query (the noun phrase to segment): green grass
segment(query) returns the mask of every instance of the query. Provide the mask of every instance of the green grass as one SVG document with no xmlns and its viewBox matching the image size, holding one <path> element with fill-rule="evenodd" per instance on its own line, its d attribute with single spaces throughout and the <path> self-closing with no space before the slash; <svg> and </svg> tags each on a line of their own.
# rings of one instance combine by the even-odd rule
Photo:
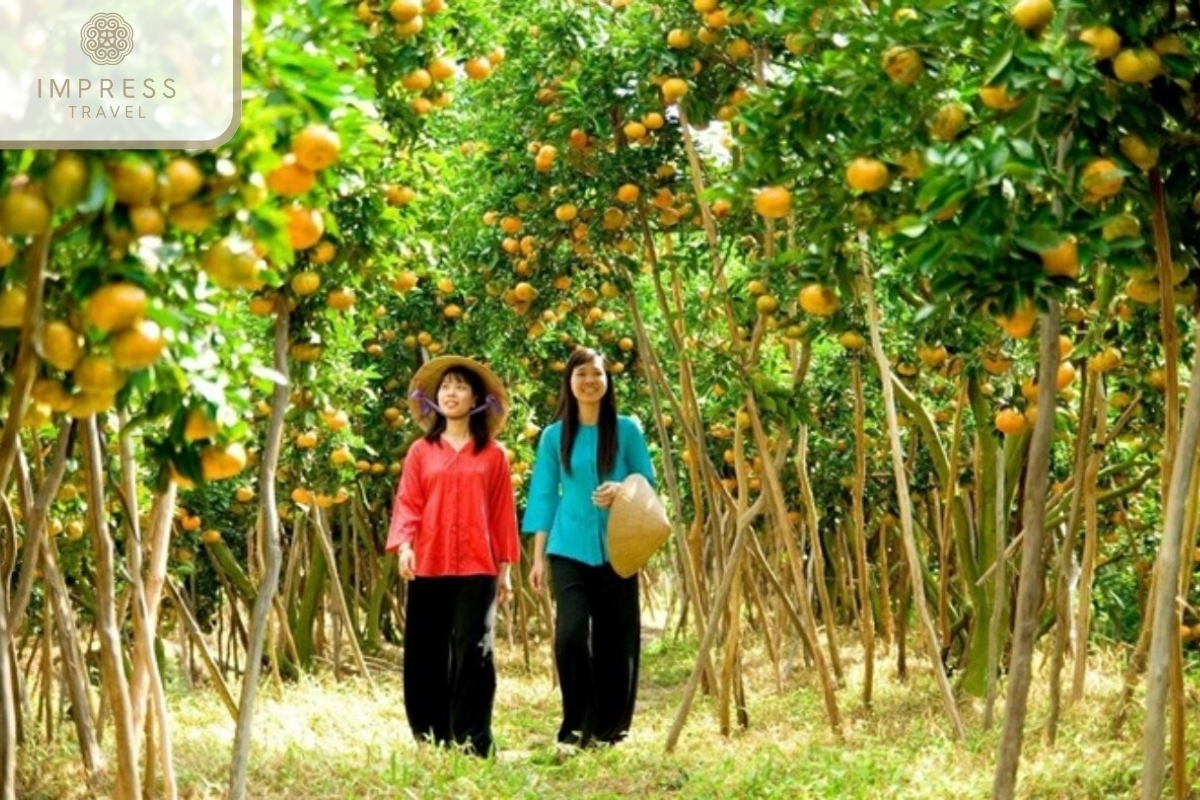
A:
<svg viewBox="0 0 1200 800">
<path fill-rule="evenodd" d="M 287 686 L 282 694 L 265 684 L 256 713 L 249 796 L 255 798 L 507 798 L 580 797 L 613 798 L 972 798 L 989 796 L 997 731 L 981 731 L 981 704 L 963 700 L 960 708 L 969 731 L 967 742 L 954 743 L 929 669 L 911 657 L 908 682 L 898 682 L 893 656 L 883 655 L 877 666 L 874 708 L 861 707 L 861 653 L 845 648 L 846 685 L 838 691 L 844 734 L 840 740 L 829 730 L 815 676 L 798 661 L 778 693 L 774 666 L 757 650 L 746 655 L 745 670 L 750 728 L 721 737 L 712 698 L 699 693 L 676 751 L 665 755 L 663 745 L 695 656 L 695 642 L 658 639 L 645 646 L 639 706 L 631 738 L 619 746 L 560 758 L 553 745 L 559 698 L 551 677 L 548 650 L 539 650 L 532 674 L 526 674 L 517 653 L 502 645 L 495 727 L 500 756 L 491 762 L 413 744 L 404 715 L 398 670 L 376 675 L 373 688 L 358 679 L 309 678 Z M 1020 794 L 1025 797 L 1130 797 L 1140 774 L 1140 718 L 1136 711 L 1118 738 L 1108 733 L 1120 688 L 1119 666 L 1112 655 L 1094 657 L 1086 701 L 1064 716 L 1056 746 L 1047 745 L 1040 730 L 1046 713 L 1044 665 L 1039 659 L 1020 774 Z M 180 795 L 195 800 L 223 797 L 234 725 L 211 692 L 173 690 L 170 700 Z M 22 764 L 23 796 L 32 800 L 88 797 L 72 746 L 27 747 Z M 1200 733 L 1200 714 L 1193 713 L 1198 689 L 1194 674 L 1189 685 L 1192 747 Z"/>
</svg>

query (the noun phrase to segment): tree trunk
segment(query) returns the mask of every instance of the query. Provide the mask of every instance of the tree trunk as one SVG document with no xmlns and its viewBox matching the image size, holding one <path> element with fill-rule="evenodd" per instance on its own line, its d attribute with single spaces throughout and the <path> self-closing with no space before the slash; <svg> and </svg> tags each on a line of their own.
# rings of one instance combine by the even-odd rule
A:
<svg viewBox="0 0 1200 800">
<path fill-rule="evenodd" d="M 1029 451 L 1024 494 L 1022 533 L 1024 537 L 1009 682 L 1003 729 L 998 751 L 992 796 L 998 800 L 1010 800 L 1014 796 L 1031 680 L 1034 643 L 1039 621 L 1044 579 L 1043 546 L 1045 500 L 1047 489 L 1050 445 L 1053 437 L 1060 314 L 1058 302 L 1051 300 L 1049 311 L 1041 319 L 1037 415 Z"/>
<path fill-rule="evenodd" d="M 250 634 L 231 764 L 228 800 L 241 800 L 245 797 L 254 708 L 270 614 L 279 580 L 281 557 L 279 521 L 276 499 L 276 470 L 281 447 L 285 416 L 289 400 L 289 378 L 287 355 L 289 339 L 288 313 L 285 299 L 277 302 L 274 345 L 274 367 L 281 380 L 274 387 L 270 425 L 265 439 L 259 480 L 260 502 L 258 531 L 264 554 L 262 579 L 254 605 Z"/>
<path fill-rule="evenodd" d="M 1169 692 L 1172 651 L 1179 648 L 1180 608 L 1177 601 L 1181 563 L 1180 556 L 1188 489 L 1195 463 L 1195 456 L 1200 439 L 1200 362 L 1193 367 L 1177 457 L 1174 461 L 1164 518 L 1164 529 L 1155 566 L 1155 587 L 1148 612 L 1152 623 L 1147 678 L 1146 713 L 1143 734 L 1143 768 L 1141 797 L 1146 800 L 1160 797 L 1165 773 L 1165 737 L 1167 697 Z M 1200 348 L 1200 325 L 1196 325 L 1195 345 Z"/>
<path fill-rule="evenodd" d="M 114 723 L 118 765 L 114 793 L 117 799 L 130 798 L 136 800 L 141 797 L 141 783 L 139 779 L 137 731 L 134 727 L 129 687 L 124 669 L 119 617 L 116 609 L 114 548 L 106 517 L 104 488 L 105 472 L 96 416 L 88 416 L 82 423 L 82 446 L 88 482 L 88 513 L 96 562 L 97 624 L 101 648 L 101 678 Z"/>
<path fill-rule="evenodd" d="M 874 617 L 870 601 L 870 587 L 866 543 L 867 538 L 864 505 L 865 483 L 866 479 L 865 406 L 860 362 L 855 358 L 851 365 L 852 384 L 854 393 L 855 445 L 855 461 L 854 488 L 852 498 L 852 533 L 854 541 L 854 558 L 860 611 L 859 622 L 864 651 L 863 703 L 866 708 L 871 707 L 874 669 Z"/>
<path fill-rule="evenodd" d="M 880 314 L 875 301 L 873 284 L 866 252 L 866 237 L 862 236 L 859 244 L 863 246 L 862 275 L 863 296 L 866 302 L 871 344 L 880 374 L 891 449 L 905 556 L 909 568 L 912 596 L 916 604 L 934 674 L 940 690 L 945 710 L 958 741 L 965 739 L 965 733 L 954 696 L 940 657 L 937 632 L 928 607 L 913 527 L 913 518 L 904 457 L 900 440 L 891 370 L 883 346 L 880 328 Z"/>
</svg>

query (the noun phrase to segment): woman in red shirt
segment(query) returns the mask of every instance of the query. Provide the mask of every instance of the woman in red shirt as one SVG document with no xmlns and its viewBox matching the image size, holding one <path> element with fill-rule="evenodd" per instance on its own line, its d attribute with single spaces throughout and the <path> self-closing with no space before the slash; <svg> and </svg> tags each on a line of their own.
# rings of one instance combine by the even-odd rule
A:
<svg viewBox="0 0 1200 800">
<path fill-rule="evenodd" d="M 496 683 L 493 653 L 493 632 L 497 602 L 504 602 L 511 590 L 510 567 L 519 557 L 514 496 L 506 452 L 492 439 L 506 419 L 506 392 L 497 377 L 487 368 L 468 358 L 445 356 L 427 362 L 415 374 L 409 389 L 411 415 L 427 433 L 408 450 L 395 499 L 386 550 L 398 553 L 401 577 L 408 581 L 403 672 L 405 708 L 415 738 L 443 744 L 453 742 L 480 756 L 488 756 L 493 746 L 491 722 Z"/>
</svg>

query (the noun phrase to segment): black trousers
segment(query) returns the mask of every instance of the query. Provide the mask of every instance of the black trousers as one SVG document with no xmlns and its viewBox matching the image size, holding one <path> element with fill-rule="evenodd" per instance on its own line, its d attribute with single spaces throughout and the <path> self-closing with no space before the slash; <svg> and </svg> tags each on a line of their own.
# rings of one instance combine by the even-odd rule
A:
<svg viewBox="0 0 1200 800">
<path fill-rule="evenodd" d="M 409 582 L 407 595 L 403 673 L 405 708 L 412 732 L 418 740 L 432 740 L 439 744 L 455 743 L 480 756 L 488 756 L 493 746 L 491 726 L 496 680 L 493 652 L 493 637 L 496 609 L 497 579 L 491 576 L 465 576 L 461 577 L 415 578 Z"/>
<path fill-rule="evenodd" d="M 559 742 L 587 745 L 597 742 L 614 743 L 625 737 L 631 725 L 636 699 L 640 650 L 640 613 L 638 577 L 620 578 L 609 565 L 590 566 L 568 558 L 550 556 L 553 593 L 556 603 L 555 650 L 563 709 L 563 719 L 557 737 Z"/>
</svg>

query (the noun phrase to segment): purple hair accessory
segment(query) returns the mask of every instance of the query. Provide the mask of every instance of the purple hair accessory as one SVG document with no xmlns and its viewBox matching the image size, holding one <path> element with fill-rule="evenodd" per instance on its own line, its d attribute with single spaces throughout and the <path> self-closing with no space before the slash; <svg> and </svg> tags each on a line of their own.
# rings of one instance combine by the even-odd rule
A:
<svg viewBox="0 0 1200 800">
<path fill-rule="evenodd" d="M 410 398 L 417 400 L 424 413 L 435 412 L 444 415 L 437 403 L 429 397 L 421 389 L 415 389 L 410 394 Z"/>
<path fill-rule="evenodd" d="M 490 410 L 499 415 L 504 414 L 504 408 L 502 403 L 496 395 L 492 394 L 488 394 L 483 404 L 470 412 L 471 415 Z"/>
</svg>

